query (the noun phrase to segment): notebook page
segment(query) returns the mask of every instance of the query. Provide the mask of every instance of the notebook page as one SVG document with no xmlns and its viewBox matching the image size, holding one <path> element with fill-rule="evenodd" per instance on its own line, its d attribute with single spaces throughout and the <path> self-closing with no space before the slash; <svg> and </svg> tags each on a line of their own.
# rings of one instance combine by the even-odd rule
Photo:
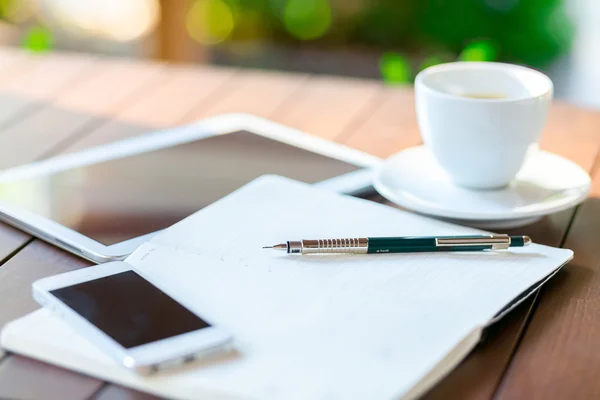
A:
<svg viewBox="0 0 600 400">
<path fill-rule="evenodd" d="M 214 387 L 231 388 L 255 398 L 388 398 L 405 394 L 466 336 L 487 323 L 493 315 L 518 294 L 562 265 L 571 257 L 571 251 L 536 245 L 499 252 L 300 256 L 290 256 L 260 247 L 283 241 L 308 238 L 421 235 L 461 235 L 481 232 L 421 217 L 367 201 L 334 194 L 280 177 L 263 177 L 172 227 L 136 251 L 128 260 L 144 276 L 201 315 L 231 331 L 241 356 L 234 361 L 194 371 L 195 381 L 200 388 L 205 381 Z"/>
</svg>

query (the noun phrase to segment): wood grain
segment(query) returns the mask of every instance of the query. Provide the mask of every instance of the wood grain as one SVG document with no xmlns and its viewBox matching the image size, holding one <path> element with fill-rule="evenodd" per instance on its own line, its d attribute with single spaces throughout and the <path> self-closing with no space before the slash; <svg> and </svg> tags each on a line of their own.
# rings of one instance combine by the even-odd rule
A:
<svg viewBox="0 0 600 400">
<path fill-rule="evenodd" d="M 593 111 L 580 108 L 558 101 L 553 104 L 548 117 L 548 121 L 543 133 L 540 145 L 541 149 L 547 149 L 563 156 L 577 163 L 590 172 L 594 163 L 600 143 L 600 113 Z"/>
<path fill-rule="evenodd" d="M 0 125 L 2 129 L 0 133 L 0 168 L 11 165 L 9 161 L 17 152 L 13 143 L 21 137 L 13 135 L 10 130 L 18 121 L 15 117 L 25 118 L 33 113 L 43 105 L 45 101 L 50 101 L 83 77 L 84 71 L 95 63 L 94 59 L 88 56 L 62 55 L 55 57 L 35 56 L 19 51 L 1 49 L 0 54 Z M 31 237 L 0 222 L 0 266 L 4 263 L 5 259 L 25 244 Z M 40 140 L 29 139 L 34 145 Z M 46 131 L 48 126 L 43 127 Z"/>
<path fill-rule="evenodd" d="M 282 105 L 300 86 L 307 77 L 300 75 L 293 75 L 274 73 L 258 73 L 254 71 L 246 71 L 242 72 L 225 69 L 216 69 L 205 67 L 193 69 L 170 67 L 168 72 L 178 77 L 158 90 L 149 93 L 137 103 L 125 109 L 111 121 L 98 127 L 67 147 L 65 151 L 69 152 L 145 133 L 149 131 L 192 122 L 204 118 L 226 113 L 248 113 L 268 117 L 275 114 Z"/>
<path fill-rule="evenodd" d="M 485 340 L 453 371 L 423 398 L 428 399 L 443 399 L 450 398 L 480 400 L 492 398 L 495 391 L 498 386 L 525 329 L 527 322 L 533 311 L 535 296 L 530 298 L 504 318 L 487 330 Z M 526 234 L 533 238 L 538 243 L 553 246 L 560 246 L 565 236 L 574 213 L 572 209 L 549 216 L 534 224 L 523 228 L 519 228 L 505 231 L 509 234 Z"/>
<path fill-rule="evenodd" d="M 308 76 L 301 74 L 288 74 L 272 72 L 246 70 L 237 74 L 234 80 L 230 81 L 210 102 L 205 102 L 199 105 L 181 120 L 181 124 L 193 122 L 200 119 L 227 113 L 248 113 L 268 118 L 277 114 L 287 101 L 295 102 L 297 91 L 307 82 Z"/>
<path fill-rule="evenodd" d="M 18 63 L 18 68 L 13 68 L 7 73 L 0 75 L 0 126 L 4 126 L 16 117 L 22 118 L 28 113 L 50 100 L 78 80 L 86 78 L 84 72 L 95 60 L 89 56 L 61 55 L 59 56 L 31 56 L 25 57 Z"/>
<path fill-rule="evenodd" d="M 39 308 L 31 296 L 31 284 L 38 279 L 90 265 L 89 262 L 72 256 L 57 248 L 36 239 L 0 267 L 0 299 L 10 299 L 10 306 L 0 307 L 0 330 L 4 324 Z M 6 355 L 0 362 L 0 398 L 23 399 L 85 399 L 97 391 L 102 385 L 101 381 L 43 363 L 31 360 L 20 356 Z"/>
<path fill-rule="evenodd" d="M 71 142 L 64 151 L 70 152 L 146 133 L 150 131 L 171 127 L 180 123 L 186 115 L 201 104 L 211 103 L 221 94 L 223 85 L 233 77 L 236 71 L 229 69 L 218 69 L 207 67 L 197 67 L 199 68 L 164 66 L 163 75 L 169 78 L 166 82 L 152 81 L 145 83 L 147 89 L 143 95 L 139 95 L 129 104 L 121 106 L 119 110 L 111 115 L 112 119 L 106 119 L 77 139 Z"/>
<path fill-rule="evenodd" d="M 500 399 L 526 398 L 537 399 L 591 399 L 600 398 L 600 346 L 600 257 L 600 248 L 597 241 L 600 236 L 600 158 L 594 174 L 594 184 L 590 198 L 584 202 L 575 217 L 564 247 L 572 249 L 576 256 L 560 276 L 550 282 L 542 290 L 539 303 L 518 350 L 496 395 Z"/>
<path fill-rule="evenodd" d="M 532 310 L 534 298 L 530 298 L 506 317 L 486 331 L 485 340 L 455 369 L 444 379 L 422 398 L 428 399 L 491 399 L 518 344 Z M 549 216 L 534 224 L 526 227 L 507 231 L 508 234 L 526 234 L 534 238 L 537 243 L 553 246 L 559 246 L 564 239 L 575 210 L 571 209 Z M 390 206 L 395 206 L 387 201 L 375 198 L 374 201 L 381 201 Z"/>
<path fill-rule="evenodd" d="M 4 82 L 14 79 L 26 69 L 29 64 L 28 61 L 28 54 L 12 49 L 8 49 L 0 46 L 0 85 Z"/>
<path fill-rule="evenodd" d="M 294 94 L 293 104 L 283 106 L 272 118 L 278 122 L 326 139 L 332 140 L 343 136 L 344 132 L 351 129 L 369 116 L 372 111 L 380 105 L 376 99 L 382 88 L 381 84 L 371 80 L 366 80 L 332 77 L 318 77 L 314 76 Z"/>
<path fill-rule="evenodd" d="M 499 324 L 500 328 L 491 329 L 486 342 L 480 346 L 456 369 L 424 398 L 439 399 L 447 398 L 476 399 L 488 399 L 492 397 L 518 344 L 527 322 L 532 314 L 532 298 L 527 304 L 512 312 L 509 321 Z M 419 143 L 420 139 L 415 115 L 413 91 L 405 88 L 393 88 L 384 90 L 386 98 L 378 109 L 350 134 L 345 144 L 379 156 L 386 157 L 402 149 Z M 541 147 L 568 157 L 589 170 L 600 145 L 600 136 L 596 134 L 595 127 L 600 127 L 600 114 L 582 110 L 558 102 L 553 107 L 549 123 L 544 132 Z M 538 223 L 508 233 L 530 235 L 536 242 L 553 246 L 560 246 L 564 239 L 574 213 L 572 209 L 545 218 Z M 570 141 L 586 143 L 587 151 L 574 151 Z M 569 123 L 576 125 L 578 129 L 569 136 L 563 134 Z"/>
<path fill-rule="evenodd" d="M 21 52 L 15 53 L 8 51 L 0 50 L 0 124 L 3 128 L 0 132 L 0 168 L 10 167 L 21 162 L 34 160 L 37 150 L 43 145 L 50 146 L 55 145 L 55 137 L 60 136 L 62 126 L 55 124 L 56 120 L 38 119 L 38 115 L 46 115 L 44 111 L 47 104 L 57 99 L 87 76 L 97 62 L 89 56 L 65 55 L 55 56 L 34 56 Z M 29 240 L 29 236 L 0 222 L 0 264 Z M 40 121 L 37 129 L 32 132 L 25 128 L 32 127 L 23 121 Z M 10 106 L 4 107 L 2 102 L 7 102 Z M 57 130 L 48 131 L 50 126 Z"/>
<path fill-rule="evenodd" d="M 85 399 L 94 394 L 102 385 L 101 381 L 31 359 L 19 356 L 9 356 L 0 362 L 0 398 L 26 400 L 32 399 L 55 400 L 72 400 Z"/>
<path fill-rule="evenodd" d="M 40 159 L 57 152 L 65 141 L 74 140 L 74 136 L 83 135 L 95 127 L 113 118 L 120 109 L 141 96 L 150 84 L 160 82 L 161 65 L 114 61 L 103 63 L 87 70 L 88 79 L 64 91 L 59 98 L 43 103 L 35 112 L 6 128 L 0 138 L 0 148 L 10 150 L 3 152 L 3 156 L 0 160 L 0 168 L 5 168 Z M 164 80 L 169 79 L 165 75 Z"/>
<path fill-rule="evenodd" d="M 0 307 L 0 328 L 8 322 L 40 308 L 31 296 L 31 285 L 35 280 L 45 277 L 91 265 L 90 262 L 73 256 L 57 248 L 39 240 L 34 240 L 0 267 L 0 299 L 10 299 L 10 307 Z"/>
<path fill-rule="evenodd" d="M 12 71 L 17 72 L 21 69 L 18 65 L 17 62 L 29 56 L 30 54 L 14 47 L 0 46 L 0 70 L 2 71 L 2 75 L 8 74 L 9 76 Z M 10 69 L 7 68 L 10 67 Z"/>
<path fill-rule="evenodd" d="M 486 330 L 486 337 L 468 357 L 454 370 L 422 398 L 427 400 L 462 399 L 477 399 L 486 400 L 491 398 L 517 345 L 534 302 L 533 296 L 504 318 Z"/>
<path fill-rule="evenodd" d="M 102 125 L 109 120 L 114 121 L 115 116 L 123 117 L 124 102 L 134 94 L 134 100 L 142 99 L 126 117 L 140 115 L 155 119 L 141 129 L 137 125 L 126 132 L 120 131 L 121 134 L 132 135 L 141 131 L 147 131 L 152 122 L 168 124 L 176 121 L 169 120 L 169 114 L 175 120 L 199 103 L 199 92 L 205 90 L 209 94 L 218 85 L 219 79 L 223 80 L 232 74 L 213 70 L 211 74 L 201 74 L 201 72 L 176 68 L 171 69 L 169 75 L 160 75 L 164 67 L 154 64 L 143 64 L 127 62 L 119 62 L 114 60 L 102 64 L 99 68 L 89 71 L 90 80 L 68 92 L 53 104 L 47 105 L 41 111 L 20 122 L 7 133 L 6 137 L 11 139 L 7 143 L 14 151 L 16 138 L 25 151 L 12 152 L 11 163 L 24 162 L 59 149 L 55 141 L 73 138 L 78 135 L 85 137 L 92 126 Z M 40 254 L 39 246 L 48 246 L 40 242 L 36 242 L 8 262 L 0 272 L 0 294 L 12 299 L 13 306 L 4 316 L 0 311 L 0 325 L 38 307 L 30 297 L 30 286 L 35 279 L 82 266 L 81 260 L 62 253 L 54 263 L 48 261 L 36 263 L 34 268 L 27 266 L 29 274 L 20 274 L 20 268 L 25 268 L 22 264 L 23 258 L 32 254 Z M 40 138 L 40 130 L 50 125 L 60 133 L 37 140 L 34 146 L 27 146 L 27 142 Z M 27 379 L 15 379 L 11 391 L 18 393 Z M 154 97 L 143 97 L 140 89 L 146 87 L 157 89 Z M 62 386 L 67 387 L 80 385 L 77 379 L 65 379 Z M 169 79 L 177 72 L 181 78 Z M 9 253 L 18 243 L 6 248 Z M 121 389 L 120 394 L 127 393 L 127 389 Z M 21 279 L 20 284 L 15 284 L 15 279 Z M 109 395 L 114 390 L 107 387 Z M 14 283 L 5 287 L 2 283 Z M 182 100 L 173 102 L 174 97 Z M 6 362 L 10 364 L 10 356 Z M 158 107 L 164 105 L 172 107 Z M 52 366 L 45 366 L 51 370 Z M 161 119 L 156 121 L 158 115 Z"/>
<path fill-rule="evenodd" d="M 537 313 L 537 301 L 544 302 L 544 295 L 539 295 L 535 304 L 515 310 L 512 322 L 508 324 L 500 335 L 492 333 L 488 339 L 488 348 L 478 349 L 429 394 L 430 398 L 443 398 L 451 394 L 463 399 L 488 399 L 492 397 L 501 383 L 505 368 L 510 368 L 513 353 L 521 354 L 520 343 L 521 337 L 526 331 L 528 335 L 531 329 L 527 324 Z M 569 158 L 591 172 L 595 157 L 600 147 L 600 132 L 596 131 L 600 124 L 600 114 L 580 109 L 561 103 L 557 103 L 553 105 L 548 124 L 542 136 L 541 147 Z M 572 233 L 571 222 L 575 213 L 575 208 L 545 218 L 541 221 L 523 229 L 518 229 L 511 233 L 523 232 L 533 238 L 536 242 L 553 246 L 560 246 Z M 546 286 L 550 287 L 563 280 L 567 272 L 563 271 Z M 569 135 L 564 135 L 569 125 L 578 127 Z M 522 397 L 515 393 L 510 393 L 507 398 Z M 485 368 L 481 366 L 480 359 L 487 359 Z M 522 371 L 519 367 L 515 372 L 521 376 Z M 583 151 L 580 142 L 585 144 L 586 151 Z M 577 217 L 573 222 L 573 228 L 578 222 Z M 569 272 L 572 263 L 564 269 Z M 524 381 L 520 387 L 527 386 Z"/>
<path fill-rule="evenodd" d="M 176 121 L 180 121 L 195 108 L 207 103 L 212 103 L 224 94 L 223 85 L 231 81 L 237 71 L 229 68 L 195 67 L 178 67 L 170 66 L 167 72 L 171 78 L 168 83 L 139 98 L 131 107 L 116 115 L 117 119 L 127 122 L 140 123 L 156 128 L 163 128 L 171 126 Z"/>
<path fill-rule="evenodd" d="M 406 87 L 382 88 L 378 99 L 373 101 L 375 105 L 374 112 L 345 133 L 339 136 L 336 140 L 354 148 L 385 158 L 403 149 L 419 144 L 421 140 L 417 125 L 414 102 L 414 95 L 412 89 Z"/>
<path fill-rule="evenodd" d="M 225 112 L 249 112 L 275 120 L 383 157 L 420 142 L 414 111 L 413 92 L 407 88 L 387 88 L 370 81 L 285 74 L 184 67 L 113 60 L 97 61 L 88 57 L 65 55 L 39 57 L 0 51 L 0 125 L 6 124 L 0 133 L 0 156 L 18 148 L 21 156 L 10 155 L 12 164 L 45 156 L 60 151 L 70 151 Z M 600 280 L 596 277 L 600 256 L 596 248 L 600 217 L 600 178 L 596 177 L 593 197 L 580 208 L 569 230 L 574 209 L 559 213 L 517 232 L 528 234 L 537 242 L 560 246 L 567 233 L 566 246 L 576 250 L 576 259 L 543 290 L 537 302 L 530 300 L 488 331 L 487 340 L 426 397 L 484 399 L 493 397 L 512 398 L 547 397 L 600 398 L 599 387 L 594 379 L 600 370 L 600 355 L 595 353 L 600 332 L 599 310 Z M 10 307 L 0 307 L 0 325 L 37 308 L 30 295 L 30 285 L 35 279 L 84 266 L 88 263 L 35 239 L 10 259 L 11 254 L 30 239 L 27 235 L 0 224 L 0 266 L 0 299 L 10 299 Z M 153 397 L 114 385 L 103 385 L 99 381 L 31 360 L 8 355 L 0 363 L 0 397 L 33 398 L 60 398 L 133 399 Z M 540 146 L 566 156 L 590 171 L 600 148 L 600 114 L 558 103 L 553 106 Z M 44 71 L 58 74 L 57 79 L 45 77 Z M 31 74 L 32 81 L 22 77 Z M 47 86 L 43 79 L 53 80 Z"/>
</svg>

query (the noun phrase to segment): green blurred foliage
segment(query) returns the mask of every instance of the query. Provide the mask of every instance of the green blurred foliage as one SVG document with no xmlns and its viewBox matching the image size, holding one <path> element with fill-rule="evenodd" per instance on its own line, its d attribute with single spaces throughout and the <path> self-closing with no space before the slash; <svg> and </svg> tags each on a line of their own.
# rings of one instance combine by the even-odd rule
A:
<svg viewBox="0 0 600 400">
<path fill-rule="evenodd" d="M 569 48 L 575 29 L 565 13 L 563 0 L 194 0 L 190 10 L 197 10 L 184 21 L 190 35 L 204 45 L 218 46 L 230 41 L 275 42 L 290 46 L 304 44 L 326 48 L 368 48 L 381 52 L 380 71 L 385 80 L 392 83 L 404 81 L 407 70 L 411 80 L 416 72 L 428 66 L 455 60 L 476 61 L 499 61 L 523 64 L 543 69 Z M 36 51 L 43 51 L 52 47 L 52 33 L 44 28 L 34 26 L 24 33 L 22 45 Z M 0 0 L 0 16 L 10 21 L 19 20 L 19 0 Z"/>
<path fill-rule="evenodd" d="M 53 37 L 52 32 L 45 28 L 40 26 L 34 26 L 27 31 L 22 41 L 22 47 L 33 52 L 39 53 L 48 51 L 48 50 L 52 49 L 53 43 Z"/>
<path fill-rule="evenodd" d="M 379 62 L 381 74 L 384 81 L 388 84 L 392 85 L 409 83 L 412 79 L 412 75 L 410 63 L 407 58 L 400 54 L 392 52 L 388 52 L 383 54 Z"/>
<path fill-rule="evenodd" d="M 287 43 L 311 43 L 324 47 L 353 46 L 368 46 L 384 52 L 393 51 L 408 55 L 414 65 L 421 67 L 453 59 L 472 60 L 494 60 L 524 64 L 540 68 L 546 67 L 557 57 L 569 48 L 573 35 L 573 27 L 566 14 L 561 0 L 246 0 L 242 1 L 224 0 L 234 3 L 239 11 L 239 20 L 244 22 L 244 14 L 261 15 L 262 19 L 255 19 L 261 31 L 269 36 L 264 39 Z M 242 31 L 235 29 L 229 40 L 245 39 Z"/>
<path fill-rule="evenodd" d="M 419 70 L 422 70 L 432 66 L 440 64 L 446 61 L 441 57 L 437 55 L 432 55 L 425 58 L 424 58 L 419 67 Z"/>
<path fill-rule="evenodd" d="M 285 5 L 283 12 L 283 18 L 287 31 L 293 36 L 301 40 L 311 40 L 323 36 L 331 26 L 331 8 L 328 0 L 289 0 Z"/>
<path fill-rule="evenodd" d="M 475 40 L 467 44 L 460 53 L 458 57 L 460 61 L 496 61 L 498 57 L 498 47 L 496 43 L 492 40 L 488 39 L 483 39 L 479 40 Z"/>
<path fill-rule="evenodd" d="M 472 40 L 485 38 L 494 43 L 498 60 L 525 64 L 537 67 L 545 67 L 569 47 L 573 36 L 573 27 L 567 17 L 561 0 L 485 0 L 481 1 L 465 0 L 420 0 L 421 6 L 417 17 L 420 28 L 420 35 L 434 41 L 455 52 L 460 52 Z"/>
</svg>

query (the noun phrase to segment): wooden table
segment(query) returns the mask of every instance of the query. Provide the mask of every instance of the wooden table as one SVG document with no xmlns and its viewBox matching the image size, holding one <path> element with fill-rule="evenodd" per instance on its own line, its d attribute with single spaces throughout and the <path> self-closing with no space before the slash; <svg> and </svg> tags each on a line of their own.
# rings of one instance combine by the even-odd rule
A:
<svg viewBox="0 0 600 400">
<path fill-rule="evenodd" d="M 374 81 L 198 66 L 181 66 L 79 55 L 59 54 L 36 56 L 9 49 L 0 49 L 0 169 L 162 128 L 178 125 L 226 112 L 244 112 L 256 114 L 328 139 L 383 157 L 420 142 L 415 117 L 412 90 L 408 87 L 391 88 Z M 545 244 L 572 248 L 576 258 L 534 297 L 489 330 L 487 338 L 466 361 L 425 397 L 433 399 L 546 398 L 600 399 L 600 221 L 600 114 L 558 102 L 553 107 L 540 146 L 567 157 L 590 172 L 594 179 L 592 193 L 582 206 L 553 215 L 520 231 Z M 30 294 L 31 283 L 39 278 L 87 266 L 88 262 L 66 253 L 4 224 L 0 224 L 0 326 L 37 308 Z M 0 398 L 36 399 L 142 399 L 150 396 L 16 355 L 4 354 L 0 360 Z"/>
</svg>

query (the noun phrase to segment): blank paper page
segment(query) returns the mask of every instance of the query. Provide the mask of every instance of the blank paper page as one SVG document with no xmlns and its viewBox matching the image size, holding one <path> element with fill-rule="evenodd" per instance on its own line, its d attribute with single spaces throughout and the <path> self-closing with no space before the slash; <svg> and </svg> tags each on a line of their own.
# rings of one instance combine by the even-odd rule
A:
<svg viewBox="0 0 600 400">
<path fill-rule="evenodd" d="M 232 360 L 189 372 L 191 385 L 216 387 L 257 398 L 300 399 L 392 398 L 408 393 L 433 367 L 465 337 L 483 326 L 505 305 L 533 284 L 546 277 L 571 258 L 571 251 L 536 245 L 496 252 L 294 256 L 261 247 L 288 240 L 349 237 L 477 234 L 482 232 L 429 219 L 382 205 L 321 190 L 285 178 L 265 176 L 170 228 L 134 253 L 128 260 L 144 276 L 209 320 L 234 333 L 239 356 Z"/>
</svg>

